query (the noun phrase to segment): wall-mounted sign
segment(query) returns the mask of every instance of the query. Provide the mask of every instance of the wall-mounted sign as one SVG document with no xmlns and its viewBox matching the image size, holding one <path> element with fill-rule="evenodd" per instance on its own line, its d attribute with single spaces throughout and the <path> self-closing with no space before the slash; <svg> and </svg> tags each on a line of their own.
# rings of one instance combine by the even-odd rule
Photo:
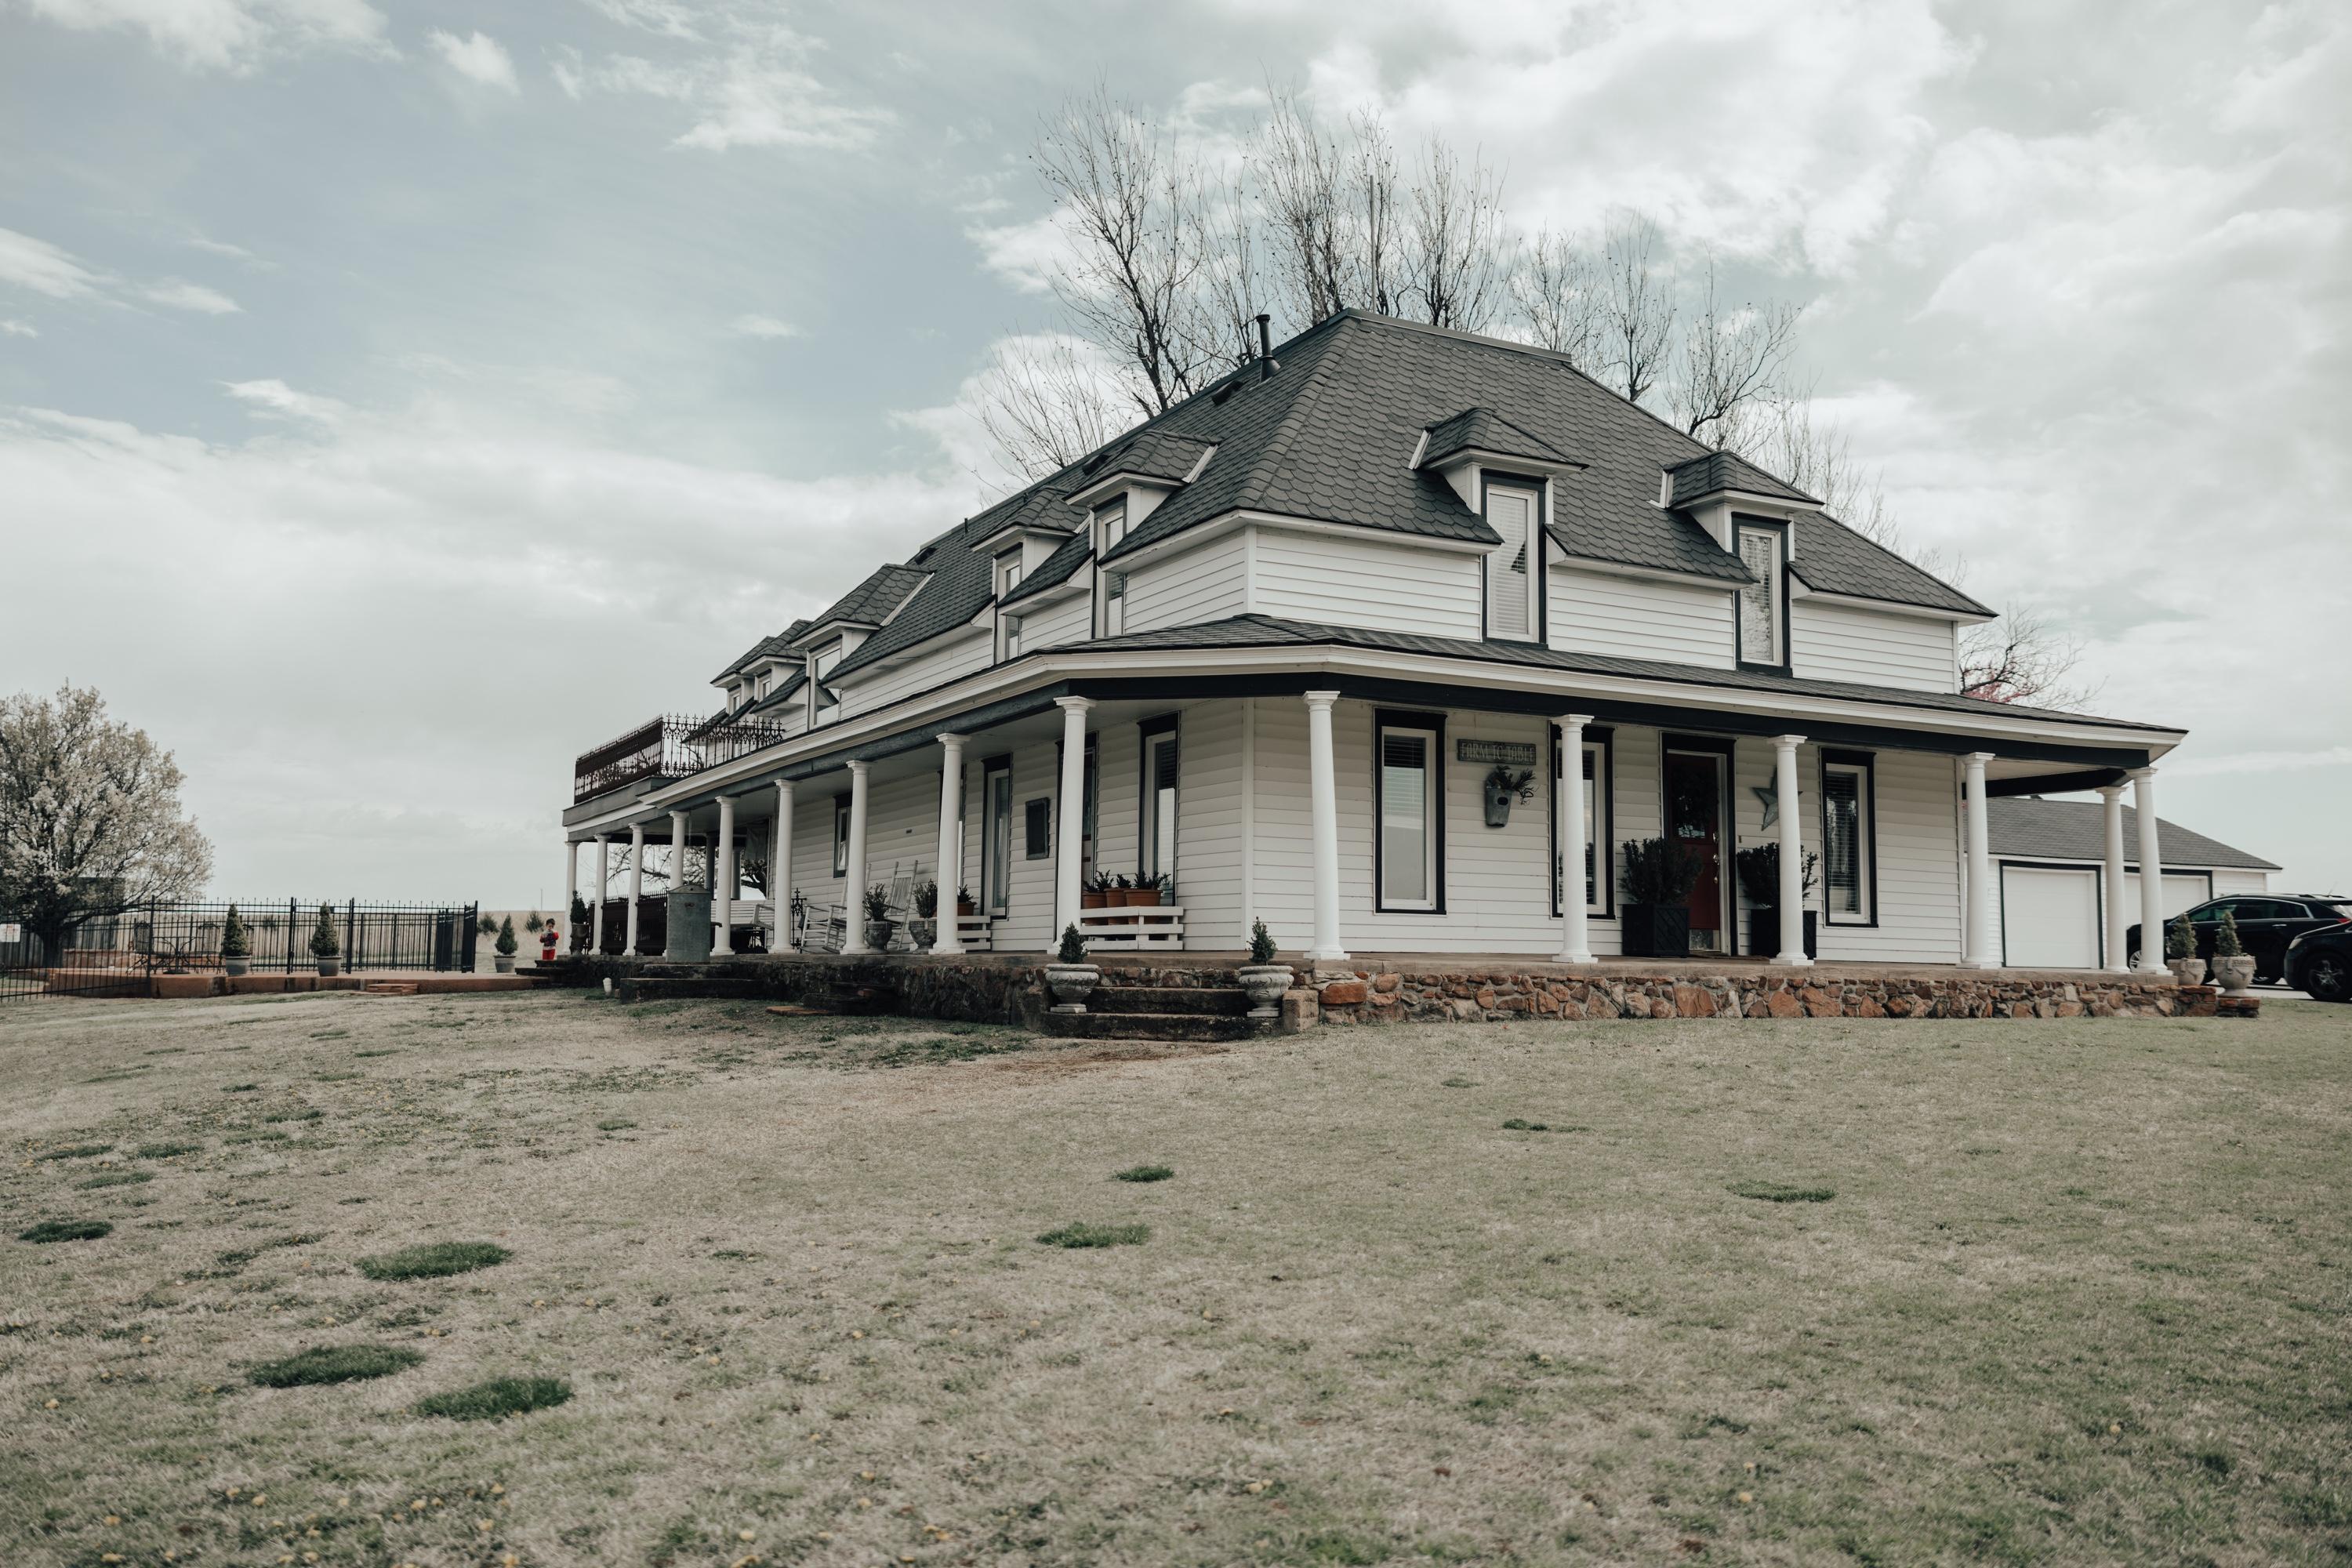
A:
<svg viewBox="0 0 2352 1568">
<path fill-rule="evenodd" d="M 1538 762 L 1538 748 L 1533 743 L 1464 739 L 1456 739 L 1456 757 L 1459 762 L 1475 763 L 1499 763 L 1511 766 L 1532 767 Z"/>
</svg>

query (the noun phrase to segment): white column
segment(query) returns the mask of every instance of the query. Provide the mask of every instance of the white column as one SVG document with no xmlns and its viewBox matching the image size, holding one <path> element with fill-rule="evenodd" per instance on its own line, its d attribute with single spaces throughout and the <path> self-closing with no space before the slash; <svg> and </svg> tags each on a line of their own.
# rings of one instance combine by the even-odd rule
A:
<svg viewBox="0 0 2352 1568">
<path fill-rule="evenodd" d="M 1797 752 L 1805 737 L 1786 733 L 1774 738 L 1777 815 L 1780 836 L 1777 914 L 1780 927 L 1780 952 L 1773 961 L 1778 965 L 1804 967 L 1811 962 L 1804 949 L 1802 809 Z"/>
<path fill-rule="evenodd" d="M 686 887 L 685 876 L 688 849 L 686 813 L 673 810 L 670 814 L 670 852 L 668 870 L 670 887 L 674 890 Z M 666 935 L 665 958 L 678 948 L 675 927 L 665 921 Z"/>
<path fill-rule="evenodd" d="M 625 926 L 625 953 L 635 956 L 639 937 L 639 904 L 643 888 L 643 865 L 646 844 L 645 829 L 643 823 L 632 823 L 630 829 L 630 865 Z"/>
<path fill-rule="evenodd" d="M 1968 889 L 1964 963 L 1970 967 L 1998 967 L 1994 932 L 1994 898 L 1988 837 L 1985 766 L 1993 758 L 1990 752 L 1971 752 L 1965 755 Z"/>
<path fill-rule="evenodd" d="M 576 887 L 578 857 L 576 841 L 565 840 L 566 866 L 559 890 L 558 910 L 553 917 L 558 922 L 557 930 L 564 934 L 559 947 L 562 952 L 573 951 L 569 911 Z"/>
<path fill-rule="evenodd" d="M 733 841 L 735 813 L 733 797 L 722 795 L 718 799 L 718 825 L 717 860 L 713 876 L 713 934 L 712 953 L 714 957 L 731 957 L 731 906 L 740 885 Z"/>
<path fill-rule="evenodd" d="M 1563 910 L 1563 935 L 1558 958 L 1560 963 L 1583 964 L 1595 962 L 1590 950 L 1587 903 L 1584 894 L 1584 867 L 1587 854 L 1582 755 L 1583 731 L 1591 716 L 1578 714 L 1558 718 L 1560 777 L 1556 795 L 1558 819 L 1555 834 L 1560 855 L 1560 895 Z"/>
<path fill-rule="evenodd" d="M 847 764 L 852 779 L 849 824 L 845 849 L 845 877 L 848 905 L 846 934 L 841 952 L 846 955 L 873 952 L 866 940 L 865 923 L 866 826 L 869 763 L 851 760 Z"/>
<path fill-rule="evenodd" d="M 1091 699 L 1065 698 L 1055 700 L 1065 715 L 1059 789 L 1056 803 L 1057 818 L 1055 918 L 1047 943 L 1049 952 L 1057 946 L 1065 928 L 1076 923 L 1079 915 L 1084 840 L 1083 797 L 1087 716 L 1093 705 Z"/>
<path fill-rule="evenodd" d="M 2130 770 L 2138 837 L 2138 867 L 2141 909 L 2141 973 L 2165 973 L 2165 931 L 2162 910 L 2162 868 L 2154 791 L 2154 767 Z"/>
<path fill-rule="evenodd" d="M 601 953 L 605 895 L 609 883 L 609 840 L 606 835 L 599 834 L 594 837 L 595 851 L 595 883 L 591 903 L 591 951 Z"/>
<path fill-rule="evenodd" d="M 1339 903 L 1339 855 L 1332 708 L 1340 694 L 1336 691 L 1309 691 L 1303 695 L 1308 710 L 1311 811 L 1314 868 L 1314 939 L 1306 955 L 1310 962 L 1345 960 L 1349 956 L 1340 943 Z"/>
<path fill-rule="evenodd" d="M 936 931 L 932 953 L 953 956 L 964 952 L 957 918 L 955 892 L 961 871 L 960 813 L 961 765 L 965 736 L 944 732 L 937 737 L 942 749 L 942 769 L 938 823 Z"/>
<path fill-rule="evenodd" d="M 2098 789 L 2102 800 L 2105 835 L 2104 901 L 2105 967 L 2111 972 L 2128 973 L 2130 968 L 2126 949 L 2126 910 L 2124 895 L 2126 868 L 2122 813 L 2123 785 L 2117 784 Z"/>
<path fill-rule="evenodd" d="M 794 784 L 791 780 L 780 780 L 776 785 L 777 797 L 770 858 L 769 894 L 773 906 L 777 933 L 774 951 L 781 952 L 798 951 L 791 925 L 792 899 L 793 894 L 792 859 L 793 835 Z"/>
</svg>

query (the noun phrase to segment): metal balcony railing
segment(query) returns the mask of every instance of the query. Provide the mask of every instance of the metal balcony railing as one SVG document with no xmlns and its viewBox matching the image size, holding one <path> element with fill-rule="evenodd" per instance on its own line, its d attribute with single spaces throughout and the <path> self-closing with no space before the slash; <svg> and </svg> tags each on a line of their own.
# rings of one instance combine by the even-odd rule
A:
<svg viewBox="0 0 2352 1568">
<path fill-rule="evenodd" d="M 574 797 L 576 805 L 643 779 L 674 780 L 687 777 L 787 738 L 785 727 L 769 721 L 740 718 L 724 711 L 709 717 L 663 716 L 650 721 L 625 734 L 580 755 L 575 762 Z"/>
</svg>

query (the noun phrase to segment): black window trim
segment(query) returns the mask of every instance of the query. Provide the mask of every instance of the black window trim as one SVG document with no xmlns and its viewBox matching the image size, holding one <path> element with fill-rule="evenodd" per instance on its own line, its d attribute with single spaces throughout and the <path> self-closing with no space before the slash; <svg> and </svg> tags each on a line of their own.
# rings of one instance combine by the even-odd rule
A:
<svg viewBox="0 0 2352 1568">
<path fill-rule="evenodd" d="M 1595 826 L 1594 879 L 1600 902 L 1587 909 L 1587 920 L 1616 920 L 1613 876 L 1613 790 L 1614 730 L 1612 726 L 1585 725 L 1581 742 L 1600 749 L 1592 787 Z M 1551 761 L 1552 793 L 1548 812 L 1548 864 L 1560 868 L 1550 891 L 1552 918 L 1564 918 L 1565 866 L 1560 861 L 1558 796 L 1564 781 L 1565 763 L 1559 724 L 1547 722 Z"/>
<path fill-rule="evenodd" d="M 849 819 L 851 812 L 851 796 L 845 793 L 835 796 L 834 841 L 832 858 L 832 876 L 837 879 L 846 879 L 846 855 Z"/>
<path fill-rule="evenodd" d="M 1792 524 L 1785 521 L 1734 511 L 1730 522 L 1734 556 L 1739 557 L 1738 542 L 1743 530 L 1771 531 L 1779 535 L 1778 582 L 1775 585 L 1774 611 L 1778 621 L 1777 638 L 1780 658 L 1777 663 L 1750 659 L 1744 645 L 1744 617 L 1738 601 L 1744 591 L 1735 590 L 1734 621 L 1736 666 L 1741 670 L 1787 674 L 1791 672 L 1790 601 Z"/>
<path fill-rule="evenodd" d="M 992 896 L 994 879 L 992 875 L 992 830 L 990 783 L 992 775 L 1000 773 L 1006 776 L 1008 807 L 1013 800 L 1013 753 L 1007 752 L 982 759 L 982 821 L 980 902 L 982 913 L 991 918 L 1004 918 L 1008 913 L 1011 878 L 1009 865 L 1004 878 L 1006 900 L 1004 905 L 996 905 Z M 1010 824 L 1008 820 L 1007 858 L 1010 858 Z"/>
<path fill-rule="evenodd" d="M 1183 800 L 1181 779 L 1183 746 L 1181 726 L 1181 710 L 1173 710 L 1139 722 L 1138 782 L 1138 812 L 1135 874 L 1139 879 L 1145 875 L 1146 821 L 1150 814 L 1151 791 L 1150 767 L 1152 742 L 1162 734 L 1173 734 L 1177 749 L 1178 773 L 1176 797 L 1176 814 L 1180 835 Z"/>
<path fill-rule="evenodd" d="M 1875 752 L 1823 747 L 1817 753 L 1817 784 L 1822 852 L 1823 857 L 1822 878 L 1822 924 L 1846 929 L 1874 929 L 1880 925 L 1881 891 L 1878 872 L 1877 841 L 1879 826 L 1875 795 Z M 1830 844 L 1827 775 L 1832 766 L 1856 769 L 1862 775 L 1863 811 L 1866 830 L 1861 848 L 1861 868 L 1866 892 L 1867 919 L 1839 918 L 1830 909 L 1826 853 Z"/>
<path fill-rule="evenodd" d="M 1020 802 L 1023 834 L 1023 858 L 1029 861 L 1046 860 L 1054 858 L 1055 847 L 1055 800 L 1052 794 L 1039 794 L 1024 799 Z M 1042 831 L 1032 834 L 1033 826 L 1042 817 Z"/>
<path fill-rule="evenodd" d="M 1480 555 L 1481 640 L 1505 640 L 1539 646 L 1549 646 L 1548 566 L 1546 549 L 1549 534 L 1550 486 L 1545 478 L 1483 468 L 1480 471 L 1479 512 L 1482 521 L 1487 518 L 1487 494 L 1496 482 L 1507 488 L 1533 490 L 1536 497 L 1535 520 L 1528 542 L 1529 568 L 1536 592 L 1529 633 L 1525 638 L 1498 638 L 1492 633 L 1486 555 Z"/>
<path fill-rule="evenodd" d="M 2011 869 L 2085 871 L 2093 873 L 2095 894 L 2096 965 L 2103 971 L 2107 963 L 2105 911 L 2108 899 L 2104 864 L 2020 858 L 2001 858 L 1995 863 L 1996 899 L 2001 967 L 2011 967 L 2007 921 L 2007 874 Z"/>
<path fill-rule="evenodd" d="M 1373 866 L 1372 899 L 1374 912 L 1444 917 L 1447 913 L 1445 837 L 1446 811 L 1445 713 L 1378 708 L 1372 715 L 1371 756 Z M 1429 731 L 1433 735 L 1430 765 L 1432 773 L 1433 902 L 1426 908 L 1391 907 L 1385 902 L 1382 766 L 1381 758 L 1383 731 L 1391 727 Z"/>
</svg>

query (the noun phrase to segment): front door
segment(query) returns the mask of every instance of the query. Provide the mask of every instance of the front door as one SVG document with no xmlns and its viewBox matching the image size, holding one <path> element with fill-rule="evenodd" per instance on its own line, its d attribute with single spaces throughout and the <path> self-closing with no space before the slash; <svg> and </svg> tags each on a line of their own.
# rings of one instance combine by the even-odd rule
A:
<svg viewBox="0 0 2352 1568">
<path fill-rule="evenodd" d="M 1689 897 L 1690 946 L 1696 951 L 1727 952 L 1722 858 L 1726 758 L 1718 753 L 1669 750 L 1664 758 L 1666 833 L 1699 862 L 1700 873 Z"/>
</svg>

